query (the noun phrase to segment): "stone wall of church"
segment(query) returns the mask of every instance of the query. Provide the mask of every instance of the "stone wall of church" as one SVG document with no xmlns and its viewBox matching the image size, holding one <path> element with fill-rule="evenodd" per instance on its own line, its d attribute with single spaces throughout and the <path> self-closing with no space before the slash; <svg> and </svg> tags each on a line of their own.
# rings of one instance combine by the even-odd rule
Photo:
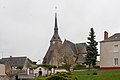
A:
<svg viewBox="0 0 120 80">
<path fill-rule="evenodd" d="M 60 58 L 59 62 L 60 60 L 59 64 L 60 62 L 59 66 L 60 65 L 64 64 L 64 60 L 67 60 L 67 63 L 70 64 L 74 64 L 74 63 L 76 59 L 74 56 L 74 53 L 68 44 L 64 43 L 60 49 L 59 52 L 59 60 Z M 61 59 L 62 59 L 62 60 L 61 61 Z"/>
</svg>

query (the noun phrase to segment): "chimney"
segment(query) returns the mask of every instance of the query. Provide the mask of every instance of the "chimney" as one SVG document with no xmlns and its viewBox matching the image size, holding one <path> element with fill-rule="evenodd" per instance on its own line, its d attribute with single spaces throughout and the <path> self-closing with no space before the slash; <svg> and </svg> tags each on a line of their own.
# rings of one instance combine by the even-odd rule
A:
<svg viewBox="0 0 120 80">
<path fill-rule="evenodd" d="M 104 40 L 108 39 L 108 32 L 106 31 L 104 31 Z"/>
</svg>

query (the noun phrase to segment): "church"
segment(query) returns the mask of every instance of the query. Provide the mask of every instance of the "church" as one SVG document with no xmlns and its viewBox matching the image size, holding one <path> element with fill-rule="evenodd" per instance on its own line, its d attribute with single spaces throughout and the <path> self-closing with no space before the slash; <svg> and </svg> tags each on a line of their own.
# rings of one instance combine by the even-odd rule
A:
<svg viewBox="0 0 120 80">
<path fill-rule="evenodd" d="M 63 43 L 58 33 L 58 28 L 57 17 L 57 13 L 55 13 L 55 20 L 54 33 L 50 41 L 50 45 L 43 59 L 43 63 L 42 61 L 43 64 L 48 64 L 58 66 L 62 66 L 60 65 L 67 63 L 65 62 L 69 62 L 71 64 L 77 63 L 82 64 L 85 62 L 85 57 L 87 53 L 86 49 L 87 47 L 86 43 L 74 43 L 68 40 L 64 40 L 64 41 Z"/>
</svg>

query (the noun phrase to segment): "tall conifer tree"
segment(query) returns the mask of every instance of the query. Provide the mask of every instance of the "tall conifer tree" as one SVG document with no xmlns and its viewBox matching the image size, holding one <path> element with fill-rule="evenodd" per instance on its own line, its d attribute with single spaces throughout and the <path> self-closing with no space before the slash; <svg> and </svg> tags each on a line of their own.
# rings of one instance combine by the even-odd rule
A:
<svg viewBox="0 0 120 80">
<path fill-rule="evenodd" d="M 86 60 L 86 64 L 88 64 L 89 68 L 90 71 L 91 65 L 93 66 L 96 65 L 96 61 L 98 54 L 98 50 L 97 52 L 98 48 L 97 50 L 98 41 L 97 43 L 95 39 L 95 36 L 96 38 L 95 33 L 93 28 L 90 28 L 89 37 L 88 36 L 88 40 L 87 44 L 88 42 L 87 47 L 87 51 Z"/>
</svg>

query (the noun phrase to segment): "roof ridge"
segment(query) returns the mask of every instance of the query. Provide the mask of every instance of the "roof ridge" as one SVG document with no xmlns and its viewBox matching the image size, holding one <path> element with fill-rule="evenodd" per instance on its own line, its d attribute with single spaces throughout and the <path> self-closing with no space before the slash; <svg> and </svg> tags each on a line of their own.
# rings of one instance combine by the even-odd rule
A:
<svg viewBox="0 0 120 80">
<path fill-rule="evenodd" d="M 120 33 L 116 33 L 112 35 L 105 40 L 100 41 L 102 42 L 106 42 L 115 41 L 120 41 Z"/>
<path fill-rule="evenodd" d="M 28 58 L 26 56 L 22 57 L 15 57 L 11 56 L 13 57 L 6 57 L 1 59 L 5 59 L 14 58 Z"/>
<path fill-rule="evenodd" d="M 76 43 L 76 45 L 79 44 L 86 44 L 86 42 L 81 42 L 83 43 Z"/>
</svg>

